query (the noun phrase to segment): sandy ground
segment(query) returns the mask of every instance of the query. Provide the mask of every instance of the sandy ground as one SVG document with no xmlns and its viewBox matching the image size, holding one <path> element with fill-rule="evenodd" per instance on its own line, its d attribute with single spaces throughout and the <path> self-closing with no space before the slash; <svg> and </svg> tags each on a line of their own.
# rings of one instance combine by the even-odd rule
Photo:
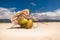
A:
<svg viewBox="0 0 60 40">
<path fill-rule="evenodd" d="M 13 25 L 10 23 L 0 23 L 0 40 L 60 40 L 60 22 L 47 22 L 45 23 L 34 23 L 33 28 L 31 29 L 7 29 L 9 28 Z M 19 26 L 17 25 L 13 27 Z"/>
</svg>

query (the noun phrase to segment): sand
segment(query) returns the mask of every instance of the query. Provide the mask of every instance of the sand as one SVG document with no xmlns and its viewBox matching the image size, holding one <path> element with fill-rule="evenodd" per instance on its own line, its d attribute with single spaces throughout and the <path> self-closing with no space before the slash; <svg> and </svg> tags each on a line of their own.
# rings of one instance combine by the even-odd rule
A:
<svg viewBox="0 0 60 40">
<path fill-rule="evenodd" d="M 60 22 L 50 22 L 38 23 L 37 22 L 35 23 L 34 24 L 32 29 L 15 29 L 17 28 L 13 29 L 7 29 L 9 28 L 13 25 L 10 23 L 0 23 L 0 40 L 60 40 Z M 15 27 L 19 26 L 17 25 L 15 26 L 13 27 Z"/>
</svg>

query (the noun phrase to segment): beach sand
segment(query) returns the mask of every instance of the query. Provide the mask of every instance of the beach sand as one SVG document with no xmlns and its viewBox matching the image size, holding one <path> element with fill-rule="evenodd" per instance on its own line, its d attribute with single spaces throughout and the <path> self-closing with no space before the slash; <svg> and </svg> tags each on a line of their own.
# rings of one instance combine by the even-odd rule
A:
<svg viewBox="0 0 60 40">
<path fill-rule="evenodd" d="M 0 40 L 60 40 L 60 22 L 46 22 L 42 23 L 38 22 L 40 23 L 37 22 L 35 24 L 34 22 L 32 29 L 15 29 L 17 28 L 13 29 L 7 29 L 9 28 L 13 25 L 10 23 L 0 23 Z M 17 25 L 15 26 L 13 27 L 15 27 L 19 26 Z"/>
</svg>

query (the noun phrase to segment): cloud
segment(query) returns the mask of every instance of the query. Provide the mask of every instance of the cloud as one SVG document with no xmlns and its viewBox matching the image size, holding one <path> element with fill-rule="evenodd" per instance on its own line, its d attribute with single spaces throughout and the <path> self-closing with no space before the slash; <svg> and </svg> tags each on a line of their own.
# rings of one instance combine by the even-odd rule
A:
<svg viewBox="0 0 60 40">
<path fill-rule="evenodd" d="M 36 3 L 33 2 L 29 3 L 33 6 L 36 6 Z"/>
<path fill-rule="evenodd" d="M 49 19 L 60 20 L 60 9 L 56 9 L 58 10 L 54 10 L 53 12 L 48 12 L 36 13 L 31 13 L 31 15 L 30 16 L 36 21 L 45 19 Z M 16 11 L 16 8 L 4 8 L 0 7 L 0 19 L 10 19 L 12 17 L 10 16 L 16 13 L 15 9 Z"/>
<path fill-rule="evenodd" d="M 6 8 L 0 7 L 0 19 L 10 19 L 12 14 L 16 13 L 14 10 L 17 8 Z"/>
<path fill-rule="evenodd" d="M 46 19 L 51 19 L 56 20 L 60 20 L 60 9 L 56 9 L 58 10 L 54 10 L 53 12 L 49 12 L 37 13 L 32 13 L 30 16 L 36 21 Z"/>
</svg>

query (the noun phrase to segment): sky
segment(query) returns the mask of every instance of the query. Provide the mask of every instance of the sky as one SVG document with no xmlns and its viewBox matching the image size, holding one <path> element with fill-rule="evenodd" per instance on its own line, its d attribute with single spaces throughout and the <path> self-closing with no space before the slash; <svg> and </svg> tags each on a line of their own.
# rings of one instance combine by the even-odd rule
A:
<svg viewBox="0 0 60 40">
<path fill-rule="evenodd" d="M 7 17 L 7 19 L 11 18 L 11 15 L 15 13 L 24 9 L 29 9 L 31 14 L 31 15 L 36 15 L 37 12 L 38 15 L 36 16 L 40 16 L 37 18 L 41 18 L 39 17 L 43 18 L 47 17 L 45 18 L 56 19 L 58 18 L 60 21 L 59 16 L 60 18 L 60 0 L 0 0 L 0 19 L 6 19 Z M 42 14 L 44 17 L 41 17 Z M 33 17 L 36 18 L 35 16 Z M 56 14 L 57 14 L 57 15 L 56 16 Z"/>
<path fill-rule="evenodd" d="M 42 12 L 49 11 L 53 11 L 59 8 L 60 8 L 60 0 L 0 0 L 0 7 L 9 8 L 17 8 L 16 11 L 26 9 L 28 9 L 32 12 L 41 11 Z"/>
</svg>

